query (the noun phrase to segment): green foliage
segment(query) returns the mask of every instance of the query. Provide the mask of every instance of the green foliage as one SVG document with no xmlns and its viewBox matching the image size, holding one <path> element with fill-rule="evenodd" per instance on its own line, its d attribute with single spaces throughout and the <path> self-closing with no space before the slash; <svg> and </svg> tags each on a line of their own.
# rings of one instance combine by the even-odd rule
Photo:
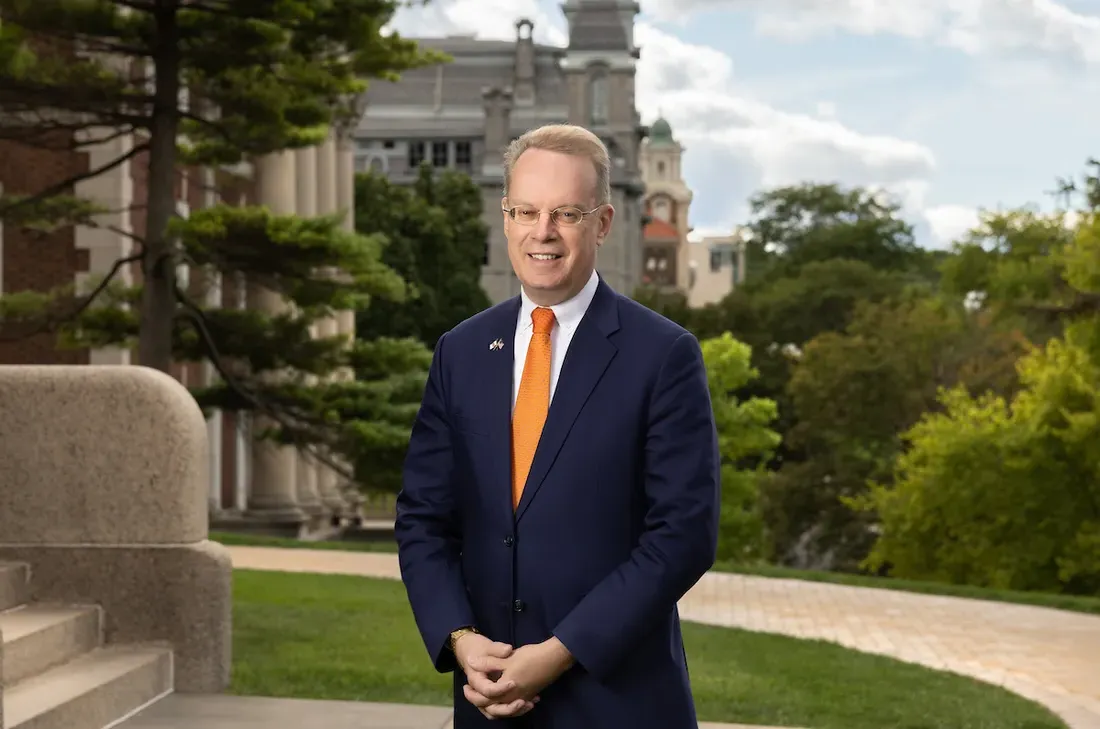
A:
<svg viewBox="0 0 1100 729">
<path fill-rule="evenodd" d="M 380 234 L 364 235 L 344 231 L 340 225 L 341 214 L 306 219 L 295 216 L 278 216 L 261 207 L 237 207 L 220 205 L 194 212 L 189 218 L 174 220 L 172 230 L 179 239 L 186 259 L 199 266 L 212 266 L 224 274 L 245 274 L 253 283 L 280 294 L 301 309 L 313 313 L 330 313 L 335 310 L 366 308 L 376 298 L 400 304 L 406 296 L 406 285 L 399 274 L 381 261 L 386 241 Z M 337 267 L 342 275 L 332 277 L 326 269 Z"/>
<path fill-rule="evenodd" d="M 870 519 L 843 506 L 842 498 L 865 493 L 867 479 L 887 479 L 902 445 L 898 435 L 936 405 L 938 388 L 963 382 L 967 387 L 1007 392 L 1015 386 L 1014 362 L 1026 344 L 1016 335 L 991 327 L 986 319 L 965 310 L 962 306 L 923 296 L 878 303 L 861 303 L 852 322 L 841 332 L 826 332 L 809 341 L 794 366 L 786 389 L 795 419 L 786 434 L 786 445 L 801 457 L 783 463 L 765 495 L 764 507 L 779 553 L 794 562 L 796 552 L 828 557 L 826 564 L 854 569 L 871 545 Z"/>
<path fill-rule="evenodd" d="M 741 402 L 734 393 L 759 375 L 751 365 L 751 349 L 727 333 L 705 340 L 701 344 L 718 433 L 721 458 L 722 501 L 719 530 L 718 559 L 744 561 L 760 558 L 764 550 L 764 537 L 758 502 L 759 482 L 765 473 L 761 464 L 779 443 L 781 436 L 768 427 L 776 417 L 776 404 L 769 400 L 755 397 Z"/>
<path fill-rule="evenodd" d="M 431 352 L 415 339 L 378 338 L 367 342 L 357 342 L 350 348 L 328 346 L 327 357 L 333 362 L 352 367 L 356 375 L 355 379 L 338 378 L 334 380 L 312 381 L 301 372 L 292 380 L 272 381 L 257 379 L 250 382 L 254 395 L 275 410 L 293 416 L 296 428 L 277 427 L 264 435 L 281 442 L 296 445 L 323 445 L 351 464 L 359 487 L 375 491 L 396 491 L 400 486 L 400 470 L 431 358 Z M 193 391 L 201 407 L 234 410 L 253 410 L 252 403 L 241 395 L 241 389 L 223 383 L 210 388 L 198 388 Z M 298 334 L 298 347 L 312 345 L 307 334 Z M 311 362 L 323 361 L 325 357 L 317 356 Z M 273 360 L 271 366 L 282 364 Z"/>
<path fill-rule="evenodd" d="M 482 191 L 468 176 L 454 171 L 436 171 L 424 163 L 415 186 L 405 187 L 390 182 L 382 175 L 358 174 L 356 184 L 356 228 L 362 234 L 385 234 L 389 241 L 382 260 L 408 282 L 417 295 L 407 303 L 382 302 L 360 313 L 357 319 L 357 330 L 373 336 L 415 336 L 432 348 L 441 335 L 459 322 L 488 307 L 490 302 L 480 285 L 481 268 L 489 230 L 482 218 Z"/>
<path fill-rule="evenodd" d="M 1065 335 L 1034 349 L 1018 362 L 1021 389 L 1011 398 L 992 393 L 972 397 L 963 386 L 946 389 L 940 397 L 944 412 L 927 415 L 904 435 L 911 448 L 897 462 L 894 485 L 876 483 L 868 494 L 848 501 L 853 508 L 879 516 L 882 533 L 867 562 L 872 567 L 887 567 L 898 576 L 1017 589 L 1095 593 L 1100 591 L 1100 450 L 1100 317 L 1091 311 L 1067 319 Z M 1085 214 L 1070 242 L 1051 256 L 1063 264 L 1063 284 L 1081 298 L 1100 293 L 1095 271 L 1099 222 L 1095 214 Z"/>
<path fill-rule="evenodd" d="M 784 437 L 769 465 L 773 474 L 761 483 L 760 511 L 767 528 L 769 553 L 801 566 L 831 564 L 868 545 L 864 530 L 836 500 L 836 491 L 850 488 L 846 483 L 874 458 L 863 449 L 879 445 L 865 443 L 848 450 L 830 449 L 797 433 L 807 432 L 789 384 L 810 342 L 827 333 L 843 333 L 865 306 L 920 298 L 933 288 L 934 278 L 930 256 L 915 246 L 910 225 L 898 216 L 898 207 L 881 195 L 858 189 L 847 190 L 835 185 L 807 184 L 764 191 L 752 198 L 752 218 L 747 227 L 749 279 L 716 304 L 684 313 L 673 300 L 659 300 L 664 310 L 688 320 L 685 324 L 703 338 L 728 331 L 753 349 L 753 365 L 760 376 L 738 390 L 739 398 L 763 397 L 778 404 L 776 428 Z M 821 437 L 845 440 L 845 435 L 834 426 Z M 840 351 L 829 358 L 848 356 Z"/>
<path fill-rule="evenodd" d="M 807 264 L 841 259 L 860 261 L 877 270 L 931 272 L 931 255 L 915 245 L 911 226 L 899 216 L 900 206 L 883 193 L 856 188 L 846 189 L 837 184 L 807 184 L 775 188 L 758 193 L 750 199 L 752 219 L 748 226 L 748 274 L 750 286 L 759 282 L 793 275 Z"/>
</svg>

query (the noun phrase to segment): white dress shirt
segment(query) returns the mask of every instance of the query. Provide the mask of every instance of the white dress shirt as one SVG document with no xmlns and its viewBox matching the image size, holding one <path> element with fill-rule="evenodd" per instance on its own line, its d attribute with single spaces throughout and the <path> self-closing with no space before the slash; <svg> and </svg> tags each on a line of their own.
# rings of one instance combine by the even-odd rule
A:
<svg viewBox="0 0 1100 729">
<path fill-rule="evenodd" d="M 565 356 L 576 329 L 593 300 L 599 281 L 597 273 L 593 271 L 591 277 L 579 293 L 572 298 L 553 306 L 548 307 L 554 312 L 555 320 L 551 333 L 551 370 L 550 397 L 552 401 Z M 521 288 L 521 306 L 514 339 L 514 367 L 512 401 L 514 409 L 521 381 L 529 345 L 533 332 L 532 311 L 538 307 Z"/>
</svg>

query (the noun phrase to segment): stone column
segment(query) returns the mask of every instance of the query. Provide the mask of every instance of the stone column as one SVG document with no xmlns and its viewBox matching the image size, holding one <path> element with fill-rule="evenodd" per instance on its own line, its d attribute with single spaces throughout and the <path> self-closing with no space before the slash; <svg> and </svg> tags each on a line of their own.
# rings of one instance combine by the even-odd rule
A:
<svg viewBox="0 0 1100 729">
<path fill-rule="evenodd" d="M 296 182 L 296 211 L 299 216 L 308 218 L 317 216 L 316 188 L 317 184 L 317 149 L 313 147 L 299 149 L 295 151 Z M 298 503 L 299 507 L 310 516 L 319 517 L 324 514 L 325 508 L 319 495 L 317 469 L 318 465 L 309 453 L 299 450 L 296 454 L 297 463 L 296 480 Z M 313 385 L 316 380 L 311 375 L 307 381 Z"/>
<path fill-rule="evenodd" d="M 207 432 L 210 456 L 209 510 L 211 518 L 215 517 L 223 510 L 222 497 L 223 433 L 223 412 L 219 409 L 213 411 L 207 421 Z M 197 288 L 202 300 L 203 305 L 209 308 L 221 308 L 223 295 L 221 275 L 213 266 L 197 271 L 199 280 Z M 202 209 L 211 208 L 218 204 L 219 196 L 216 187 L 217 182 L 215 168 L 205 167 L 199 173 L 202 186 Z M 208 359 L 202 362 L 200 375 L 202 386 L 209 387 L 217 383 L 220 378 L 218 373 L 211 361 Z"/>
<path fill-rule="evenodd" d="M 298 507 L 296 489 L 297 456 L 293 447 L 278 445 L 267 439 L 253 441 L 252 452 L 251 484 L 248 514 L 269 523 L 284 525 L 301 524 L 305 519 L 305 513 Z M 276 214 L 294 214 L 296 205 L 295 156 L 294 151 L 283 151 L 257 159 L 255 167 L 258 204 L 267 206 Z M 278 293 L 248 282 L 247 307 L 270 315 L 286 311 L 289 303 Z M 257 434 L 276 425 L 265 415 L 256 412 L 252 418 L 252 433 Z"/>
<path fill-rule="evenodd" d="M 512 90 L 494 86 L 483 89 L 482 94 L 485 117 L 484 136 L 485 147 L 482 173 L 489 176 L 500 176 L 503 180 L 503 154 L 511 139 L 511 114 L 514 104 Z"/>
<path fill-rule="evenodd" d="M 345 231 L 355 232 L 355 189 L 355 170 L 354 166 L 355 154 L 354 141 L 349 134 L 340 134 L 337 143 L 337 177 L 336 188 L 338 209 L 344 214 L 342 224 Z M 349 341 L 354 340 L 356 334 L 355 311 L 345 310 L 337 313 L 337 330 L 340 334 L 348 337 Z M 349 380 L 354 379 L 354 373 L 349 370 L 344 373 L 344 377 Z"/>
<path fill-rule="evenodd" d="M 335 137 L 331 134 L 317 147 L 316 188 L 316 214 L 327 215 L 334 213 L 338 208 L 338 190 L 337 183 L 338 167 Z M 322 502 L 335 516 L 343 516 L 347 511 L 347 504 L 340 492 L 340 475 L 325 464 L 319 464 L 317 472 L 317 484 Z M 327 317 L 317 323 L 317 336 L 324 338 L 335 336 L 339 333 L 336 317 Z"/>
<path fill-rule="evenodd" d="M 355 145 L 349 129 L 337 135 L 337 182 L 336 186 L 338 206 L 343 215 L 342 226 L 347 232 L 355 231 Z M 356 312 L 352 310 L 342 310 L 337 313 L 337 331 L 347 338 L 349 342 L 354 342 L 356 335 Z M 353 516 L 361 517 L 361 508 L 364 500 L 357 483 L 349 482 L 344 495 Z M 350 368 L 346 368 L 339 375 L 346 381 L 353 381 L 356 373 Z"/>
<path fill-rule="evenodd" d="M 104 173 L 74 184 L 74 195 L 102 206 L 105 211 L 94 216 L 95 224 L 87 226 L 79 225 L 74 227 L 74 248 L 87 254 L 88 266 L 86 272 L 76 272 L 74 279 L 75 288 L 82 293 L 86 293 L 111 271 L 119 259 L 131 256 L 134 252 L 134 241 L 128 234 L 133 232 L 131 212 L 134 205 L 133 160 L 129 160 Z M 77 141 L 86 144 L 83 151 L 87 158 L 89 169 L 99 167 L 131 151 L 134 144 L 134 135 L 112 136 L 113 129 L 98 127 L 82 130 L 76 134 Z M 89 350 L 89 365 L 131 365 L 131 350 L 127 347 L 111 346 Z M 128 286 L 132 284 L 132 266 L 124 265 L 113 277 L 115 285 Z M 97 138 L 109 140 L 94 144 L 89 142 Z"/>
</svg>

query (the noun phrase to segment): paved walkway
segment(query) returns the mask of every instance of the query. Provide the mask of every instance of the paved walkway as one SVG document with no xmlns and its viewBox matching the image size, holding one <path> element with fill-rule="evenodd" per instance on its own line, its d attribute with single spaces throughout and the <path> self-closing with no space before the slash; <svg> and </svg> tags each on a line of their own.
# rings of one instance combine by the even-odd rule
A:
<svg viewBox="0 0 1100 729">
<path fill-rule="evenodd" d="M 1002 686 L 1048 706 L 1074 729 L 1100 729 L 1100 617 L 1037 607 L 802 581 L 709 572 L 680 602 L 683 619 L 709 624 L 832 641 L 851 648 L 967 675 Z M 245 547 L 230 547 L 235 567 L 252 569 L 345 574 L 399 579 L 396 554 Z"/>
<path fill-rule="evenodd" d="M 118 729 L 269 729 L 285 727 L 295 729 L 452 729 L 451 709 L 439 707 L 343 701 L 312 700 L 222 695 L 175 694 L 158 701 L 121 725 Z M 765 727 L 703 723 L 699 729 L 769 729 Z"/>
</svg>

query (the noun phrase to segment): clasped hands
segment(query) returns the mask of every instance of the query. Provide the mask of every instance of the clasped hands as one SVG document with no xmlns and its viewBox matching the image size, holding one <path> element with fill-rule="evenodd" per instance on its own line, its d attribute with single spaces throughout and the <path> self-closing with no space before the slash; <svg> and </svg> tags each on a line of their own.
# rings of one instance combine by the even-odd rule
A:
<svg viewBox="0 0 1100 729">
<path fill-rule="evenodd" d="M 572 666 L 572 657 L 562 643 L 554 636 L 544 642 L 515 648 L 505 643 L 492 641 L 481 634 L 469 633 L 460 637 L 454 647 L 456 659 L 467 680 L 463 690 L 466 699 L 489 719 L 494 719 L 520 716 L 532 710 L 540 699 L 539 694 Z"/>
</svg>

